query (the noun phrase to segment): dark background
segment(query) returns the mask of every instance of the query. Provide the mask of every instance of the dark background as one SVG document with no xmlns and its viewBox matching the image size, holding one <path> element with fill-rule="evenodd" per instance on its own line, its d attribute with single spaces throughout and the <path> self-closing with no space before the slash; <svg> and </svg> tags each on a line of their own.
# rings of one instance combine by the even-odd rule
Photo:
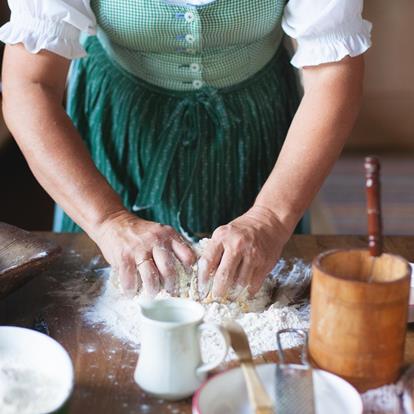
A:
<svg viewBox="0 0 414 414">
<path fill-rule="evenodd" d="M 30 230 L 50 229 L 52 224 L 53 204 L 50 198 L 36 182 L 15 142 L 10 138 L 2 117 L 0 113 L 0 220 Z M 9 15 L 9 11 L 6 1 L 0 1 L 0 24 L 7 22 Z M 2 59 L 4 46 L 1 42 L 0 54 Z"/>
</svg>

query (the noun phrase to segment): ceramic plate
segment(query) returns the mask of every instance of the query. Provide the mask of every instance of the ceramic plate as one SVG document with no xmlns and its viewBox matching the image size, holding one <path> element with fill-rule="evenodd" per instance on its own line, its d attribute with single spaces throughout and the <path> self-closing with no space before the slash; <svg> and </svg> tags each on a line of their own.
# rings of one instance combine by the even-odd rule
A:
<svg viewBox="0 0 414 414">
<path fill-rule="evenodd" d="M 244 381 L 242 372 L 240 368 L 234 368 L 214 376 L 201 386 L 193 398 L 193 414 L 250 414 L 251 411 L 248 400 L 247 391 Z M 361 399 L 357 391 L 348 383 L 337 376 L 321 370 L 313 370 L 316 411 L 317 414 L 362 414 L 362 404 Z M 264 364 L 256 366 L 258 373 L 270 396 L 274 399 L 274 390 L 275 364 Z"/>
<path fill-rule="evenodd" d="M 63 406 L 70 396 L 72 392 L 74 384 L 74 368 L 70 357 L 66 350 L 56 341 L 50 337 L 36 331 L 24 328 L 9 326 L 0 326 L 0 355 L 2 359 L 2 363 L 11 363 L 11 361 L 17 361 L 17 367 L 18 371 L 14 374 L 16 376 L 23 375 L 20 370 L 24 367 L 25 379 L 33 375 L 39 375 L 43 374 L 48 380 L 53 379 L 53 398 L 50 404 L 50 413 L 64 408 Z M 9 391 L 16 399 L 17 394 L 21 400 L 16 401 L 23 405 L 28 394 L 31 398 L 33 397 L 42 398 L 45 388 L 38 388 L 36 392 L 31 391 L 27 388 L 30 381 L 22 380 L 17 386 L 15 380 L 11 380 L 11 386 L 7 381 L 8 375 L 15 379 L 12 374 L 5 372 L 2 377 L 5 387 L 10 386 Z M 15 401 L 7 412 L 13 412 L 17 405 Z M 25 412 L 34 412 L 26 407 Z M 38 384 L 47 387 L 47 384 Z M 64 411 L 58 411 L 63 414 Z"/>
</svg>

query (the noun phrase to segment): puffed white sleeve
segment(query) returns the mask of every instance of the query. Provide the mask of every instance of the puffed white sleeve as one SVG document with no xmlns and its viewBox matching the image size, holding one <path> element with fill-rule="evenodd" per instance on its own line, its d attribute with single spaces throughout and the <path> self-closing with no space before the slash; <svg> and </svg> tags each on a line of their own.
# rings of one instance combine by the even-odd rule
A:
<svg viewBox="0 0 414 414">
<path fill-rule="evenodd" d="M 292 59 L 292 64 L 297 67 L 312 66 L 341 60 L 346 56 L 357 56 L 365 52 L 371 45 L 371 23 L 362 18 L 363 0 L 289 0 L 285 8 L 282 24 L 284 32 L 297 41 L 297 49 Z"/>
<path fill-rule="evenodd" d="M 82 32 L 92 34 L 96 33 L 96 19 L 90 7 L 89 0 L 8 0 L 11 13 L 10 21 L 0 28 L 0 40 L 7 44 L 13 44 L 22 43 L 29 52 L 36 53 L 42 50 L 47 50 L 69 59 L 74 59 L 84 56 L 85 52 L 80 43 L 80 36 Z"/>
</svg>

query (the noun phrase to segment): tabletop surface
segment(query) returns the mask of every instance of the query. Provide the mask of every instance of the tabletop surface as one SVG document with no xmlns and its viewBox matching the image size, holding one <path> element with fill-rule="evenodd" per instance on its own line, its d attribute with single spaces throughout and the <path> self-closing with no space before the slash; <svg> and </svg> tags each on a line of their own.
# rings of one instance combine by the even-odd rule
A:
<svg viewBox="0 0 414 414">
<path fill-rule="evenodd" d="M 43 237 L 56 242 L 63 248 L 63 254 L 48 270 L 35 278 L 29 283 L 0 303 L 0 325 L 11 325 L 31 327 L 35 318 L 40 315 L 47 321 L 50 329 L 50 335 L 61 343 L 70 353 L 76 372 L 76 383 L 74 392 L 69 405 L 69 414 L 100 414 L 153 413 L 161 414 L 173 413 L 191 414 L 191 399 L 175 403 L 153 399 L 140 390 L 133 380 L 133 373 L 137 360 L 137 351 L 121 342 L 112 336 L 85 324 L 79 309 L 78 301 L 65 295 L 55 294 L 64 288 L 64 282 L 73 277 L 82 278 L 87 282 L 92 263 L 96 264 L 101 258 L 95 245 L 84 234 L 66 234 L 40 233 Z M 297 257 L 310 262 L 314 256 L 329 249 L 366 247 L 366 238 L 355 236 L 294 236 L 285 247 L 283 257 Z M 414 237 L 386 237 L 384 243 L 384 251 L 401 255 L 410 261 L 414 261 Z M 414 362 L 414 330 L 409 329 L 407 335 L 405 360 L 408 364 Z M 277 360 L 275 353 L 271 352 L 261 357 L 259 362 L 273 362 Z M 298 350 L 292 350 L 288 356 L 293 360 L 298 359 Z"/>
</svg>

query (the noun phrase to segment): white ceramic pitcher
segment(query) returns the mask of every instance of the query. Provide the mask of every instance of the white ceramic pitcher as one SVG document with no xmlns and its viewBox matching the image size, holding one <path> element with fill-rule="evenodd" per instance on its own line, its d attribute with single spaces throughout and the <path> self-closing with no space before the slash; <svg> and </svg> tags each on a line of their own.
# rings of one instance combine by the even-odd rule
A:
<svg viewBox="0 0 414 414">
<path fill-rule="evenodd" d="M 178 400 L 192 395 L 205 379 L 208 372 L 218 366 L 224 359 L 227 354 L 230 342 L 227 332 L 218 325 L 202 322 L 205 313 L 203 306 L 191 300 L 178 298 L 168 298 L 162 299 L 141 301 L 140 313 L 142 330 L 141 335 L 141 350 L 134 376 L 135 381 L 144 391 L 159 398 L 171 400 Z M 219 333 L 223 340 L 223 348 L 217 360 L 207 363 L 202 363 L 200 348 L 200 333 L 206 329 L 212 329 Z"/>
</svg>

